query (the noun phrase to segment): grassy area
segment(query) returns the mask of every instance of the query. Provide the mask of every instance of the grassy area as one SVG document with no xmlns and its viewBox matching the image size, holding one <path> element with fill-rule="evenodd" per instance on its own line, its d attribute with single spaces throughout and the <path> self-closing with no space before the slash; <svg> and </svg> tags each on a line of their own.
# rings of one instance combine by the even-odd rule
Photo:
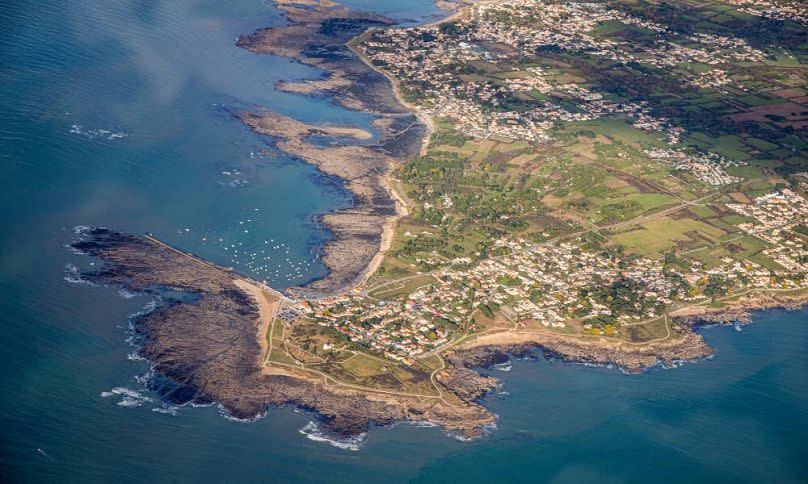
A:
<svg viewBox="0 0 808 484">
<path fill-rule="evenodd" d="M 648 211 L 660 208 L 661 207 L 674 204 L 677 200 L 673 197 L 669 195 L 660 193 L 639 193 L 626 196 L 625 199 L 636 202 L 639 204 L 643 211 Z"/>
<path fill-rule="evenodd" d="M 268 362 L 276 362 L 288 364 L 293 364 L 294 362 L 282 349 L 276 348 L 272 348 Z"/>
<path fill-rule="evenodd" d="M 347 371 L 360 378 L 366 378 L 378 375 L 389 373 L 393 371 L 394 365 L 384 360 L 358 353 L 339 364 Z"/>
<path fill-rule="evenodd" d="M 404 294 L 408 294 L 421 287 L 435 282 L 436 280 L 432 275 L 424 274 L 405 280 L 398 282 L 386 283 L 382 286 L 369 292 L 369 296 L 379 299 L 391 299 Z"/>
<path fill-rule="evenodd" d="M 610 237 L 613 241 L 625 247 L 631 252 L 650 257 L 658 257 L 665 251 L 674 247 L 680 247 L 705 245 L 717 243 L 717 239 L 727 233 L 722 230 L 697 220 L 687 218 L 681 219 L 675 219 L 668 217 L 662 217 L 644 223 L 637 229 L 615 234 Z"/>
<path fill-rule="evenodd" d="M 651 321 L 638 325 L 634 325 L 621 329 L 622 336 L 629 341 L 637 343 L 661 339 L 666 337 L 669 333 L 668 323 L 667 318 L 658 318 Z"/>
</svg>

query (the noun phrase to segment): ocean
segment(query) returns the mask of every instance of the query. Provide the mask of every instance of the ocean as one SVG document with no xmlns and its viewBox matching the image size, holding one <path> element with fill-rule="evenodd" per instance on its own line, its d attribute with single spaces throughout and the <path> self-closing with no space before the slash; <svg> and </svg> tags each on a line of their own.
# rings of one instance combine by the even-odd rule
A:
<svg viewBox="0 0 808 484">
<path fill-rule="evenodd" d="M 326 273 L 316 256 L 329 235 L 317 222 L 317 215 L 349 205 L 352 199 L 340 184 L 307 165 L 269 150 L 267 142 L 232 118 L 236 111 L 262 105 L 307 122 L 330 122 L 369 128 L 369 116 L 340 108 L 322 98 L 291 95 L 272 89 L 278 79 L 316 78 L 321 72 L 284 59 L 254 55 L 233 46 L 238 35 L 284 22 L 269 2 L 259 0 L 150 2 L 83 0 L 44 2 L 25 0 L 0 2 L 0 170 L 3 231 L 0 235 L 0 322 L 4 344 L 0 356 L 0 477 L 5 482 L 277 481 L 354 482 L 495 482 L 500 481 L 635 482 L 683 480 L 805 482 L 808 426 L 808 338 L 804 329 L 808 311 L 756 313 L 753 324 L 736 331 L 731 326 L 701 330 L 718 352 L 714 359 L 628 376 L 616 369 L 570 365 L 542 358 L 502 365 L 489 372 L 504 382 L 501 390 L 483 401 L 500 419 L 486 438 L 465 443 L 437 429 L 402 425 L 373 429 L 359 441 L 327 442 L 319 436 L 315 417 L 291 408 L 271 408 L 267 416 L 252 423 L 229 421 L 215 408 L 170 407 L 144 388 L 149 369 L 127 341 L 129 316 L 149 307 L 150 299 L 74 282 L 69 268 L 80 259 L 65 248 L 78 225 L 104 225 L 121 231 L 150 232 L 171 243 L 280 288 L 305 283 Z M 405 23 L 434 19 L 439 12 L 429 0 L 352 0 L 347 5 L 384 12 Z"/>
</svg>

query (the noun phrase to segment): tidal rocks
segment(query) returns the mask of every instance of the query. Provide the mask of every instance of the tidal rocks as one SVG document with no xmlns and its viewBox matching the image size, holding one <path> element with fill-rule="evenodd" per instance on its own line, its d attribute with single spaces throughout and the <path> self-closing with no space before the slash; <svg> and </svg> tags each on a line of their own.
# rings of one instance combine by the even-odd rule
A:
<svg viewBox="0 0 808 484">
<path fill-rule="evenodd" d="M 427 128 L 398 102 L 389 80 L 369 66 L 347 46 L 348 42 L 368 28 L 390 26 L 392 21 L 379 15 L 354 11 L 327 0 L 313 0 L 305 2 L 280 1 L 276 3 L 288 21 L 288 25 L 257 30 L 240 38 L 236 44 L 253 52 L 288 57 L 323 70 L 329 74 L 323 79 L 279 82 L 277 87 L 292 92 L 328 96 L 349 109 L 360 110 L 374 115 L 374 125 L 379 133 L 376 143 L 346 143 L 346 138 L 326 146 L 311 142 L 311 135 L 322 131 L 325 136 L 334 136 L 333 129 L 305 124 L 262 109 L 238 114 L 239 118 L 256 131 L 272 138 L 277 148 L 316 166 L 325 173 L 340 179 L 354 196 L 351 208 L 321 216 L 321 222 L 334 234 L 334 239 L 326 244 L 322 260 L 330 272 L 328 276 L 306 286 L 305 291 L 321 295 L 339 292 L 360 282 L 385 248 L 384 243 L 392 238 L 385 235 L 406 208 L 397 204 L 385 179 L 396 164 L 418 153 Z"/>
<path fill-rule="evenodd" d="M 677 361 L 686 360 L 695 360 L 710 356 L 714 353 L 713 349 L 706 344 L 701 336 L 688 330 L 674 339 L 657 342 L 645 343 L 638 345 L 631 345 L 627 343 L 601 342 L 589 342 L 584 340 L 564 339 L 551 339 L 540 344 L 547 356 L 554 356 L 568 362 L 604 365 L 614 364 L 627 372 L 634 373 L 640 372 L 653 366 L 660 364 L 671 366 Z"/>
<path fill-rule="evenodd" d="M 713 355 L 713 349 L 706 344 L 700 335 L 687 328 L 681 328 L 666 338 L 637 344 L 607 338 L 587 337 L 580 335 L 568 335 L 547 331 L 513 331 L 485 335 L 473 340 L 458 351 L 463 359 L 471 362 L 467 366 L 486 366 L 497 363 L 508 353 L 523 354 L 533 348 L 541 347 L 547 357 L 555 357 L 568 362 L 618 366 L 628 372 L 639 372 L 658 364 L 671 365 L 680 360 L 694 360 Z"/>
<path fill-rule="evenodd" d="M 403 209 L 391 195 L 384 180 L 395 160 L 366 146 L 354 145 L 318 146 L 307 141 L 313 134 L 335 136 L 334 128 L 309 125 L 276 113 L 263 111 L 259 113 L 240 113 L 239 118 L 256 132 L 270 136 L 280 150 L 298 157 L 316 166 L 324 173 L 343 180 L 347 189 L 354 195 L 352 207 L 320 216 L 320 220 L 334 235 L 334 239 L 324 247 L 322 261 L 330 270 L 329 275 L 309 284 L 305 289 L 318 294 L 335 293 L 355 285 L 368 268 L 369 262 L 380 253 L 384 230 L 392 230 L 392 225 Z"/>
<path fill-rule="evenodd" d="M 323 70 L 328 73 L 326 79 L 337 79 L 336 86 L 330 87 L 326 84 L 320 84 L 321 92 L 330 96 L 348 108 L 373 113 L 411 115 L 396 100 L 392 94 L 389 81 L 362 61 L 347 45 L 355 37 L 372 27 L 382 27 L 392 25 L 393 21 L 381 15 L 357 11 L 329 2 L 314 2 L 310 5 L 303 6 L 292 2 L 281 1 L 275 3 L 288 21 L 289 25 L 259 29 L 238 39 L 237 45 L 253 52 L 288 57 Z M 292 83 L 280 84 L 291 87 Z"/>
<path fill-rule="evenodd" d="M 717 325 L 750 324 L 751 320 L 751 316 L 747 310 L 743 309 L 729 309 L 725 311 L 715 312 L 710 312 L 680 316 L 673 319 L 674 323 L 680 326 L 692 329 L 702 326 Z"/>
</svg>

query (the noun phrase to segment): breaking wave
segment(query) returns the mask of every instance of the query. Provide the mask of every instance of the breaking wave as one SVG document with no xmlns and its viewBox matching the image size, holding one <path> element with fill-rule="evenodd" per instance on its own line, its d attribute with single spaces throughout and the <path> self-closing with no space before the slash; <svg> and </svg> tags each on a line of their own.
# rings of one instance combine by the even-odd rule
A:
<svg viewBox="0 0 808 484">
<path fill-rule="evenodd" d="M 62 278 L 67 282 L 73 284 L 79 284 L 93 286 L 99 286 L 92 282 L 81 277 L 81 272 L 76 265 L 72 264 L 65 264 L 65 276 Z"/>
<path fill-rule="evenodd" d="M 103 398 L 120 397 L 120 400 L 115 404 L 124 407 L 138 407 L 145 403 L 149 403 L 154 402 L 152 398 L 142 394 L 138 391 L 125 387 L 115 387 L 110 390 L 103 392 L 99 395 Z"/>
<path fill-rule="evenodd" d="M 180 407 L 174 405 L 164 404 L 158 407 L 154 407 L 150 410 L 153 412 L 175 416 L 177 415 Z"/>
<path fill-rule="evenodd" d="M 466 436 L 458 432 L 451 431 L 446 433 L 448 436 L 462 442 L 470 442 L 487 436 L 494 432 L 497 428 L 497 422 L 493 422 L 486 425 L 481 428 L 482 432 L 480 435 L 473 437 Z"/>
<path fill-rule="evenodd" d="M 493 365 L 493 368 L 498 371 L 507 372 L 511 371 L 512 367 L 512 365 L 510 361 L 507 362 Z"/>
<path fill-rule="evenodd" d="M 115 131 L 101 128 L 93 129 L 88 129 L 79 124 L 72 124 L 68 132 L 70 133 L 83 136 L 89 139 L 103 138 L 111 141 L 114 140 L 129 137 L 128 133 L 120 131 Z"/>
<path fill-rule="evenodd" d="M 252 417 L 246 418 L 242 418 L 233 416 L 223 405 L 219 404 L 217 405 L 219 414 L 224 418 L 231 421 L 241 423 L 251 423 L 259 420 L 263 418 L 267 415 L 267 411 L 265 410 L 256 415 Z M 202 407 L 211 406 L 207 404 L 196 405 L 192 403 L 192 406 L 197 407 L 197 406 Z"/>
<path fill-rule="evenodd" d="M 127 359 L 131 361 L 146 361 L 146 358 L 143 357 L 138 354 L 138 351 L 133 351 L 127 355 Z"/>
<path fill-rule="evenodd" d="M 359 451 L 361 442 L 365 439 L 366 433 L 364 433 L 354 436 L 342 438 L 338 438 L 323 431 L 318 424 L 313 421 L 309 421 L 303 428 L 299 429 L 299 432 L 304 435 L 310 440 L 318 442 L 324 442 L 341 449 L 355 451 Z"/>
</svg>

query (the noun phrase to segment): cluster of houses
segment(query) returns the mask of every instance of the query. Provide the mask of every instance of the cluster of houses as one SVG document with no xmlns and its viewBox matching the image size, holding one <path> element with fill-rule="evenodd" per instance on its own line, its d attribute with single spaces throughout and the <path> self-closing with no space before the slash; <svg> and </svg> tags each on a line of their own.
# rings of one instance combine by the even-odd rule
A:
<svg viewBox="0 0 808 484">
<path fill-rule="evenodd" d="M 743 91 L 748 91 L 748 89 L 744 87 L 730 77 L 728 72 L 722 69 L 717 68 L 704 72 L 698 72 L 692 76 L 689 82 L 690 85 L 699 89 L 712 88 L 719 90 L 721 92 L 726 93 L 727 91 L 721 88 L 724 86 L 731 85 L 734 87 Z"/>
<path fill-rule="evenodd" d="M 494 245 L 508 248 L 510 254 L 485 260 L 467 271 L 457 271 L 450 269 L 443 269 L 437 272 L 443 278 L 460 282 L 475 281 L 476 292 L 481 295 L 479 304 L 494 303 L 502 307 L 508 306 L 521 320 L 533 320 L 547 327 L 564 328 L 573 311 L 583 321 L 599 316 L 614 316 L 618 322 L 656 317 L 653 309 L 647 309 L 641 300 L 660 302 L 671 302 L 667 299 L 674 286 L 672 282 L 663 277 L 661 262 L 643 258 L 634 259 L 625 265 L 607 255 L 582 250 L 575 243 L 542 244 L 534 243 L 521 239 L 516 240 L 500 239 Z M 621 314 L 613 314 L 610 309 L 590 296 L 581 298 L 579 290 L 594 284 L 602 286 L 611 284 L 619 278 L 633 279 L 641 288 L 637 304 Z"/>
<path fill-rule="evenodd" d="M 411 298 L 401 302 L 378 301 L 362 297 L 356 294 L 345 294 L 315 301 L 301 301 L 295 315 L 307 317 L 316 321 L 321 325 L 331 327 L 347 336 L 351 342 L 363 344 L 375 351 L 395 360 L 412 364 L 412 358 L 449 342 L 450 332 L 448 326 L 435 324 L 435 319 L 444 315 L 429 307 L 425 307 Z"/>
<path fill-rule="evenodd" d="M 741 230 L 766 242 L 765 254 L 784 269 L 775 270 L 750 260 L 736 260 L 724 256 L 721 264 L 707 268 L 702 262 L 691 260 L 687 269 L 664 268 L 661 259 L 582 250 L 580 240 L 556 243 L 537 243 L 521 239 L 501 238 L 494 243 L 504 254 L 461 268 L 448 264 L 432 272 L 436 281 L 389 300 L 378 301 L 359 292 L 320 300 L 300 302 L 294 312 L 345 334 L 351 341 L 361 342 L 393 359 L 406 362 L 446 344 L 464 328 L 474 328 L 475 315 L 481 312 L 489 318 L 495 310 L 513 322 L 534 322 L 549 328 L 564 329 L 573 319 L 590 331 L 604 330 L 591 322 L 607 317 L 613 328 L 660 317 L 660 306 L 698 302 L 707 298 L 702 290 L 709 281 L 718 278 L 730 289 L 808 288 L 808 238 L 794 230 L 808 223 L 808 202 L 797 193 L 787 189 L 754 199 L 750 204 L 728 204 L 733 211 L 750 218 L 750 222 L 738 225 Z M 631 281 L 632 300 L 617 310 L 582 289 L 608 287 L 617 281 Z"/>
<path fill-rule="evenodd" d="M 756 221 L 738 225 L 740 229 L 767 242 L 770 246 L 762 252 L 789 272 L 808 272 L 808 233 L 797 233 L 794 228 L 803 227 L 803 232 L 808 232 L 808 202 L 798 194 L 788 189 L 755 198 L 751 204 L 728 204 L 728 207 L 742 215 L 752 218 Z"/>
<path fill-rule="evenodd" d="M 407 84 L 417 86 L 422 97 L 418 102 L 429 115 L 449 118 L 455 122 L 455 129 L 469 136 L 484 139 L 494 136 L 538 142 L 550 140 L 546 132 L 558 121 L 566 122 L 587 121 L 610 116 L 620 116 L 634 119 L 636 127 L 647 130 L 667 132 L 673 143 L 677 142 L 682 130 L 672 127 L 666 119 L 654 118 L 646 102 L 616 103 L 578 83 L 551 80 L 552 76 L 539 67 L 530 67 L 518 77 L 504 79 L 501 83 L 471 79 L 446 67 L 454 62 L 480 60 L 493 57 L 486 52 L 465 42 L 449 42 L 441 32 L 434 28 L 392 30 L 374 33 L 373 38 L 361 46 L 366 56 L 376 63 L 380 64 Z M 513 93 L 531 91 L 573 101 L 579 109 L 571 110 L 546 100 L 536 100 L 532 108 L 524 110 L 510 110 L 505 108 L 503 100 Z M 429 41 L 412 31 L 431 30 Z"/>
<path fill-rule="evenodd" d="M 652 21 L 634 16 L 613 8 L 606 3 L 586 2 L 545 2 L 534 0 L 511 0 L 504 2 L 480 5 L 472 20 L 476 23 L 476 40 L 495 39 L 518 47 L 522 54 L 531 53 L 544 46 L 556 45 L 566 50 L 600 56 L 622 63 L 639 62 L 660 67 L 672 67 L 682 63 L 696 62 L 711 65 L 761 61 L 765 55 L 761 50 L 752 47 L 745 40 L 712 34 L 697 33 L 689 34 L 678 32 Z M 653 36 L 648 43 L 622 42 L 609 38 L 603 38 L 592 34 L 600 24 L 617 22 L 646 31 Z"/>
<path fill-rule="evenodd" d="M 555 76 L 541 67 L 529 67 L 522 71 L 510 72 L 501 80 L 475 76 L 468 66 L 483 63 L 494 65 L 502 61 L 513 61 L 523 54 L 533 54 L 542 47 L 555 46 L 569 51 L 601 56 L 623 63 L 639 62 L 663 68 L 678 66 L 684 63 L 699 63 L 714 66 L 763 59 L 764 53 L 748 45 L 744 40 L 709 34 L 682 34 L 650 21 L 634 17 L 601 3 L 567 2 L 548 3 L 531 0 L 512 0 L 505 2 L 477 5 L 470 17 L 460 20 L 457 30 L 443 29 L 439 26 L 393 29 L 375 32 L 359 47 L 371 61 L 418 91 L 417 102 L 429 115 L 450 118 L 459 132 L 484 140 L 493 136 L 539 142 L 550 140 L 547 131 L 558 121 L 586 121 L 606 117 L 628 117 L 641 130 L 665 132 L 670 144 L 678 143 L 684 130 L 671 125 L 667 119 L 654 117 L 646 102 L 615 103 L 577 82 Z M 593 35 L 592 30 L 602 23 L 615 21 L 654 32 L 655 38 L 650 44 L 621 42 Z M 689 84 L 699 87 L 716 87 L 728 84 L 731 80 L 726 70 L 717 67 L 704 73 L 690 74 Z M 508 109 L 506 103 L 514 93 L 539 93 L 531 109 Z M 575 107 L 563 106 L 549 100 L 544 94 L 571 102 Z"/>
<path fill-rule="evenodd" d="M 803 0 L 728 0 L 728 2 L 736 6 L 737 10 L 748 14 L 754 16 L 778 20 L 790 20 L 803 25 L 808 25 L 808 4 Z"/>
<path fill-rule="evenodd" d="M 674 169 L 689 172 L 702 182 L 714 186 L 723 186 L 740 182 L 743 178 L 728 174 L 725 169 L 731 167 L 745 166 L 746 162 L 728 159 L 720 155 L 709 152 L 695 152 L 691 150 L 654 148 L 643 151 L 652 159 L 660 160 L 672 165 Z"/>
</svg>

